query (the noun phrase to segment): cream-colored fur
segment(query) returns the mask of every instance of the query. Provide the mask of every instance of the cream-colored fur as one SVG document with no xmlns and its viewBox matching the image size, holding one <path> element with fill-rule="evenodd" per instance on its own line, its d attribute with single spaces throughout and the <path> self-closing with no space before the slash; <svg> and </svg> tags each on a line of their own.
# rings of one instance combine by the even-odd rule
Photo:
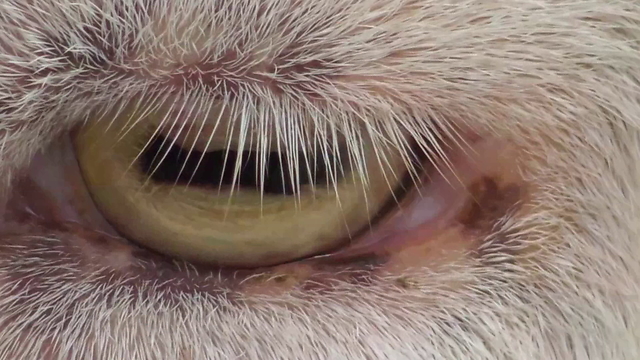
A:
<svg viewBox="0 0 640 360">
<path fill-rule="evenodd" d="M 111 269 L 86 266 L 81 253 L 64 244 L 80 242 L 73 234 L 39 233 L 15 239 L 0 252 L 0 359 L 357 359 L 640 359 L 640 63 L 640 4 L 634 0 L 145 0 L 0 0 L 0 170 L 4 194 L 11 194 L 11 182 L 38 149 L 98 108 L 111 108 L 142 93 L 165 94 L 178 74 L 175 64 L 186 64 L 193 71 L 215 63 L 228 88 L 214 89 L 201 83 L 183 85 L 185 98 L 203 102 L 215 93 L 244 109 L 248 122 L 304 112 L 342 121 L 371 121 L 375 128 L 398 129 L 401 123 L 427 134 L 431 123 L 463 122 L 516 142 L 527 151 L 523 174 L 538 186 L 531 202 L 534 209 L 526 217 L 505 219 L 484 241 L 490 247 L 498 234 L 510 234 L 515 245 L 537 249 L 520 254 L 465 261 L 436 269 L 416 269 L 407 275 L 415 286 L 398 290 L 392 275 L 376 277 L 368 287 L 344 283 L 323 294 L 300 291 L 275 297 L 246 295 L 246 301 L 227 302 L 221 296 L 189 293 L 169 298 L 151 281 L 141 289 L 103 278 Z M 230 53 L 246 61 L 234 66 L 221 60 Z M 281 86 L 279 93 L 265 85 L 268 77 Z M 300 91 L 321 102 L 316 109 Z M 278 73 L 263 64 L 277 64 Z"/>
</svg>

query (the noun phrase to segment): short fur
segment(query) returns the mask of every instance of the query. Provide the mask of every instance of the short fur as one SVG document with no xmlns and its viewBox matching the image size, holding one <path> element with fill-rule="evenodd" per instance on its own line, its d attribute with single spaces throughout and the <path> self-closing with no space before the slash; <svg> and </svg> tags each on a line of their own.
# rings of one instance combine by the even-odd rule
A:
<svg viewBox="0 0 640 360">
<path fill-rule="evenodd" d="M 0 170 L 4 194 L 11 194 L 11 181 L 27 165 L 34 152 L 99 109 L 111 109 L 143 94 L 184 98 L 202 102 L 216 95 L 244 110 L 248 123 L 304 114 L 337 121 L 345 129 L 351 121 L 368 122 L 392 137 L 402 126 L 427 135 L 436 123 L 449 129 L 452 121 L 484 129 L 517 143 L 529 152 L 522 172 L 536 186 L 529 216 L 505 219 L 484 241 L 489 246 L 504 234 L 538 250 L 515 262 L 493 257 L 453 264 L 440 269 L 417 269 L 407 275 L 415 286 L 399 291 L 392 276 L 378 276 L 367 287 L 339 282 L 329 293 L 297 292 L 275 297 L 245 295 L 242 301 L 228 302 L 225 296 L 190 293 L 167 298 L 156 282 L 132 287 L 103 276 L 113 269 L 87 264 L 76 244 L 83 242 L 74 235 L 48 232 L 3 239 L 0 254 L 0 359 L 315 359 L 640 359 L 640 216 L 640 4 L 634 0 L 266 0 L 27 0 L 0 0 Z"/>
</svg>

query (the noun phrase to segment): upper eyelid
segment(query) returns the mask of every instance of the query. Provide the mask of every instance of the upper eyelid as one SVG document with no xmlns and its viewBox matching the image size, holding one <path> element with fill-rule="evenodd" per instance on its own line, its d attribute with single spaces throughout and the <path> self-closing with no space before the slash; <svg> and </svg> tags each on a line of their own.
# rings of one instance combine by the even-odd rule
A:
<svg viewBox="0 0 640 360">
<path fill-rule="evenodd" d="M 136 54 L 135 39 L 141 31 L 134 22 L 129 30 L 135 34 L 130 38 L 110 34 L 108 26 L 101 25 L 99 17 L 91 22 L 86 22 L 74 28 L 72 37 L 40 31 L 41 39 L 34 52 L 42 61 L 18 72 L 21 81 L 28 83 L 21 91 L 30 87 L 42 94 L 53 93 L 55 98 L 63 88 L 69 100 L 74 102 L 74 108 L 63 108 L 62 103 L 48 102 L 47 96 L 31 97 L 28 101 L 41 101 L 47 104 L 33 104 L 32 108 L 46 110 L 53 114 L 59 112 L 61 117 L 68 117 L 67 112 L 82 117 L 104 104 L 111 106 L 122 99 L 131 99 L 144 95 L 154 98 L 176 97 L 210 101 L 216 99 L 253 105 L 262 101 L 262 111 L 275 111 L 284 116 L 301 116 L 300 112 L 312 113 L 319 118 L 348 118 L 353 121 L 377 118 L 382 122 L 401 120 L 412 121 L 419 119 L 429 127 L 445 122 L 443 112 L 451 112 L 441 102 L 443 97 L 450 97 L 449 81 L 438 83 L 428 78 L 393 70 L 388 74 L 375 73 L 375 69 L 385 69 L 385 64 L 376 65 L 372 59 L 363 59 L 373 73 L 366 76 L 350 74 L 332 59 L 309 61 L 293 65 L 289 72 L 279 73 L 283 77 L 279 83 L 261 73 L 265 68 L 282 69 L 276 64 L 267 62 L 254 65 L 258 78 L 252 73 L 243 73 L 239 76 L 220 68 L 208 59 L 205 51 L 200 55 L 205 61 L 190 60 L 189 64 L 180 64 L 178 54 L 173 60 L 161 57 L 162 51 L 158 54 Z M 154 70 L 154 61 L 168 61 Z M 356 70 L 358 65 L 343 61 L 343 65 L 353 65 Z M 367 44 L 368 48 L 375 49 L 375 44 Z M 140 59 L 150 61 L 143 64 Z M 437 89 L 444 84 L 445 89 Z M 58 109 L 50 108 L 57 105 Z"/>
<path fill-rule="evenodd" d="M 128 82 L 130 87 L 164 87 L 182 90 L 200 89 L 205 92 L 235 94 L 254 89 L 259 93 L 278 95 L 303 96 L 312 103 L 320 103 L 340 92 L 353 104 L 371 106 L 382 102 L 394 106 L 407 101 L 416 94 L 403 94 L 398 85 L 411 75 L 398 72 L 393 76 L 402 78 L 398 84 L 390 77 L 378 75 L 373 79 L 351 76 L 343 70 L 350 67 L 348 57 L 340 61 L 329 55 L 333 50 L 323 53 L 323 47 L 331 43 L 331 37 L 310 54 L 307 48 L 309 44 L 302 42 L 286 44 L 273 56 L 265 60 L 251 50 L 241 54 L 235 50 L 206 49 L 190 43 L 188 35 L 168 48 L 160 46 L 157 54 L 141 45 L 145 39 L 150 41 L 154 34 L 152 19 L 147 11 L 134 5 L 127 9 L 124 3 L 121 8 L 114 8 L 111 15 L 96 11 L 81 13 L 74 18 L 75 24 L 68 23 L 65 29 L 65 18 L 59 20 L 62 24 L 60 32 L 48 31 L 45 26 L 34 30 L 38 45 L 29 48 L 41 58 L 37 71 L 40 76 L 63 73 L 80 81 L 90 78 L 108 80 L 118 79 Z M 117 28 L 126 22 L 126 31 Z M 50 16 L 59 16 L 59 9 Z M 386 68 L 382 64 L 378 70 Z"/>
</svg>

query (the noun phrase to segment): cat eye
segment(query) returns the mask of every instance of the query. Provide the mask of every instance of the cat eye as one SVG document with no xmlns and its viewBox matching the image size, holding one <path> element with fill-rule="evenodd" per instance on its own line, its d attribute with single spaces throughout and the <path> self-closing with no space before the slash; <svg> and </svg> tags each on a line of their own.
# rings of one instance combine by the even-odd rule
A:
<svg viewBox="0 0 640 360">
<path fill-rule="evenodd" d="M 91 123 L 75 132 L 73 141 L 82 176 L 95 203 L 106 219 L 125 237 L 160 253 L 194 262 L 236 267 L 254 267 L 278 264 L 329 252 L 357 241 L 358 234 L 374 227 L 377 220 L 397 204 L 407 189 L 407 178 L 416 177 L 416 162 L 391 142 L 385 142 L 373 132 L 341 128 L 331 124 L 311 121 L 293 126 L 286 122 L 256 125 L 239 120 L 221 104 L 216 104 L 208 115 L 209 122 L 179 121 L 172 111 L 157 109 L 145 112 L 134 109 L 122 111 L 111 118 Z"/>
</svg>

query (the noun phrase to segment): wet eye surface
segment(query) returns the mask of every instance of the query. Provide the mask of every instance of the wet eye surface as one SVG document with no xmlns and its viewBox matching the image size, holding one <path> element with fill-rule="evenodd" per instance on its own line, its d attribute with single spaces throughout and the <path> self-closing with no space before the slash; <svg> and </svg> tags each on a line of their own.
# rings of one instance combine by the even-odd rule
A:
<svg viewBox="0 0 640 360">
<path fill-rule="evenodd" d="M 229 127 L 217 126 L 217 131 L 205 131 L 195 123 L 186 124 L 177 132 L 171 129 L 180 126 L 174 119 L 166 120 L 166 114 L 154 113 L 143 116 L 131 111 L 113 119 L 87 125 L 74 133 L 73 141 L 82 176 L 98 209 L 119 233 L 131 240 L 163 254 L 198 263 L 238 267 L 256 267 L 274 265 L 332 252 L 358 241 L 359 234 L 375 229 L 377 220 L 393 210 L 402 200 L 399 196 L 406 193 L 407 177 L 417 174 L 416 161 L 410 161 L 397 149 L 360 135 L 356 145 L 343 134 L 311 127 L 301 128 L 300 138 L 291 140 L 282 135 L 266 133 L 259 137 L 249 138 L 250 128 L 236 136 Z M 188 133 L 199 131 L 194 137 Z M 198 145 L 206 140 L 206 146 Z"/>
</svg>

